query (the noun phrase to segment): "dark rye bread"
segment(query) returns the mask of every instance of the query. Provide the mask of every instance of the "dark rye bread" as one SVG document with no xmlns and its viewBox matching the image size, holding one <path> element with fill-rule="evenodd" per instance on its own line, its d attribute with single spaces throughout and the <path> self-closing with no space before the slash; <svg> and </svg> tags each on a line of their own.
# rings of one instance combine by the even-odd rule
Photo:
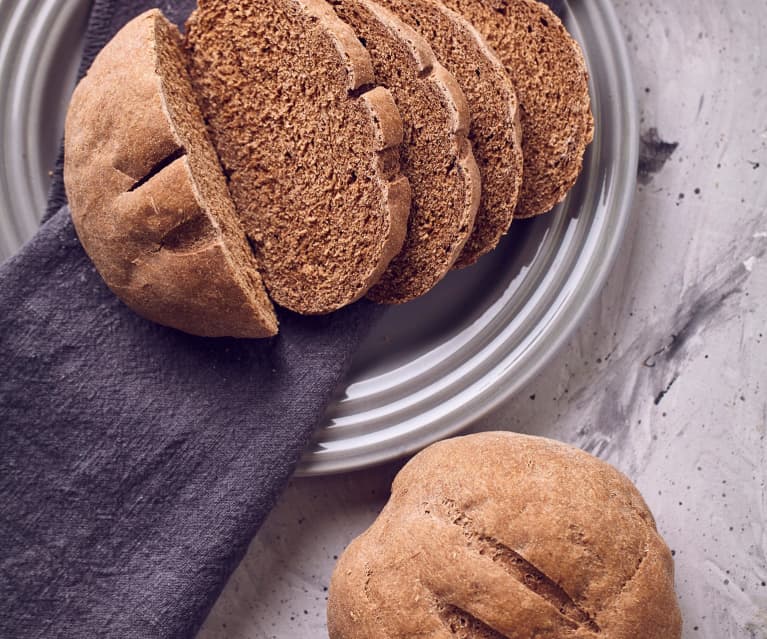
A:
<svg viewBox="0 0 767 639">
<path fill-rule="evenodd" d="M 528 217 L 546 212 L 563 199 L 576 180 L 581 170 L 585 150 L 593 138 L 594 125 L 590 107 L 587 70 L 581 49 L 569 34 L 559 18 L 545 5 L 534 0 L 443 0 L 447 6 L 459 12 L 472 23 L 494 49 L 505 65 L 515 87 L 520 102 L 523 143 L 524 177 L 516 217 Z"/>
<path fill-rule="evenodd" d="M 266 287 L 275 302 L 299 313 L 314 314 L 330 312 L 361 298 L 378 279 L 402 245 L 410 202 L 408 182 L 400 173 L 398 146 L 402 139 L 402 124 L 391 95 L 381 87 L 372 88 L 374 78 L 369 56 L 352 31 L 323 0 L 252 0 L 248 2 L 201 0 L 187 25 L 187 47 L 193 81 L 240 218 L 250 239 Z"/>
<path fill-rule="evenodd" d="M 237 220 L 218 161 L 206 135 L 204 123 L 193 96 L 181 51 L 179 32 L 155 9 L 132 20 L 100 53 L 74 93 L 66 119 L 64 178 L 73 219 L 80 241 L 108 286 L 133 310 L 152 321 L 202 336 L 266 337 L 277 333 L 277 321 L 243 232 Z"/>
<path fill-rule="evenodd" d="M 467 136 L 469 125 L 469 109 L 456 81 L 437 61 L 427 42 L 389 11 L 369 0 L 330 0 L 336 12 L 352 28 L 371 56 L 376 82 L 390 90 L 403 119 L 404 138 L 400 153 L 402 169 L 410 183 L 413 197 L 404 247 L 368 294 L 369 298 L 382 303 L 402 303 L 426 293 L 449 272 L 471 232 L 480 198 L 480 178 Z"/>
<path fill-rule="evenodd" d="M 675 592 L 672 554 L 657 530 L 653 517 L 637 488 L 617 470 L 585 452 L 551 440 L 496 431 L 451 439 L 434 444 L 414 457 L 395 477 L 388 503 L 372 526 L 347 547 L 337 564 L 330 582 L 327 612 L 329 639 L 663 639 L 680 639 L 682 622 Z"/>
<path fill-rule="evenodd" d="M 383 5 L 390 9 L 428 41 L 441 64 L 455 77 L 467 99 L 471 115 L 470 138 L 481 176 L 482 196 L 473 231 L 456 263 L 456 267 L 468 266 L 493 249 L 508 229 L 513 219 L 523 175 L 523 163 L 517 98 L 513 86 L 501 62 L 472 25 L 436 0 L 379 0 Z"/>
</svg>

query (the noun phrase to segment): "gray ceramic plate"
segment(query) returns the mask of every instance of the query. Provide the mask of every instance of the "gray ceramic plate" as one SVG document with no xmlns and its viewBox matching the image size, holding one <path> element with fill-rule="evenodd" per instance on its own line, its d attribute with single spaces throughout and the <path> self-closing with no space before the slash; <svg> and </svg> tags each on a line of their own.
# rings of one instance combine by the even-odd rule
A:
<svg viewBox="0 0 767 639">
<path fill-rule="evenodd" d="M 582 178 L 562 205 L 550 214 L 534 220 L 515 222 L 503 245 L 472 268 L 452 274 L 428 295 L 413 303 L 390 310 L 362 347 L 301 466 L 302 474 L 320 474 L 361 468 L 406 454 L 460 430 L 520 389 L 550 358 L 574 328 L 603 283 L 617 253 L 628 220 L 635 183 L 638 149 L 638 119 L 628 58 L 618 22 L 609 0 L 565 2 L 565 24 L 582 44 L 591 73 L 596 136 L 586 158 Z M 12 254 L 34 231 L 44 205 L 49 172 L 55 159 L 68 95 L 74 81 L 89 2 L 85 0 L 0 1 L 0 258 Z"/>
</svg>

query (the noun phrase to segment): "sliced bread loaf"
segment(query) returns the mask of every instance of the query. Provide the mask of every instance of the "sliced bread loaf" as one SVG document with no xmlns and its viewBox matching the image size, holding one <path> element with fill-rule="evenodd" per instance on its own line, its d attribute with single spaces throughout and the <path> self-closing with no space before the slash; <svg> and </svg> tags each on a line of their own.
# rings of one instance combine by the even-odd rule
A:
<svg viewBox="0 0 767 639">
<path fill-rule="evenodd" d="M 410 203 L 409 184 L 400 171 L 398 146 L 402 140 L 402 123 L 390 92 L 374 85 L 370 57 L 353 32 L 323 0 L 253 0 L 244 4 L 217 0 L 201 0 L 187 25 L 187 41 L 192 79 L 215 146 L 224 169 L 237 210 L 248 234 L 267 289 L 275 302 L 297 312 L 315 314 L 333 311 L 363 296 L 378 279 L 402 245 Z"/>
<path fill-rule="evenodd" d="M 428 41 L 441 64 L 455 77 L 467 99 L 471 115 L 470 138 L 481 176 L 482 188 L 481 200 L 473 231 L 456 263 L 456 267 L 468 266 L 495 247 L 512 222 L 522 180 L 521 128 L 519 124 L 518 104 L 514 88 L 501 62 L 471 24 L 437 0 L 379 0 L 382 4 L 390 9 Z"/>
<path fill-rule="evenodd" d="M 330 0 L 337 14 L 354 29 L 360 41 L 370 54 L 376 81 L 390 90 L 403 119 L 404 139 L 400 155 L 403 171 L 409 180 L 413 195 L 407 233 L 403 248 L 367 296 L 374 300 L 385 303 L 402 303 L 424 294 L 449 272 L 472 230 L 480 195 L 480 179 L 468 139 L 469 111 L 466 101 L 455 80 L 437 61 L 427 42 L 389 11 L 369 0 Z"/>
<path fill-rule="evenodd" d="M 202 336 L 266 337 L 277 333 L 277 320 L 236 215 L 218 161 L 206 135 L 205 126 L 192 92 L 182 55 L 179 32 L 155 9 L 132 20 L 101 52 L 75 91 L 66 120 L 64 177 L 72 216 L 80 241 L 107 284 L 129 307 L 150 320 Z"/>
<path fill-rule="evenodd" d="M 581 48 L 569 34 L 559 18 L 545 5 L 535 0 L 443 0 L 447 6 L 459 12 L 473 24 L 498 54 L 513 82 L 520 102 L 524 161 L 524 176 L 520 198 L 516 213 L 517 217 L 527 217 L 546 212 L 563 199 L 576 180 L 581 170 L 585 149 L 592 140 L 594 127 L 590 106 L 587 71 Z"/>
</svg>

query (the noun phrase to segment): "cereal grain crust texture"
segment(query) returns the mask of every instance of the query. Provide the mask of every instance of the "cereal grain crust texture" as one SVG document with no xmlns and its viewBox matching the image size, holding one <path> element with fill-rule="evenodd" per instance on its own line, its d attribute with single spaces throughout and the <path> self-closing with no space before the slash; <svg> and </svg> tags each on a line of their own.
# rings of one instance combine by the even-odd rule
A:
<svg viewBox="0 0 767 639">
<path fill-rule="evenodd" d="M 581 451 L 554 441 L 498 431 L 451 439 L 435 444 L 414 457 L 395 478 L 389 502 L 372 526 L 350 544 L 338 562 L 331 580 L 328 605 L 329 639 L 402 639 L 419 636 L 439 639 L 680 639 L 681 618 L 675 594 L 671 553 L 657 531 L 653 517 L 635 486 L 613 467 Z"/>
</svg>

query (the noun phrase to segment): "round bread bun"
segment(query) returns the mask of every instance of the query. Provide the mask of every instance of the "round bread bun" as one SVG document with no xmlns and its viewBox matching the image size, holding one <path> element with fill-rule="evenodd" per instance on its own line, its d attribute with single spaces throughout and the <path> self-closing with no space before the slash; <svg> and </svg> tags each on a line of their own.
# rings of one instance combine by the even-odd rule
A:
<svg viewBox="0 0 767 639">
<path fill-rule="evenodd" d="M 613 467 L 584 452 L 555 441 L 497 431 L 452 439 L 430 446 L 408 463 L 395 478 L 389 503 L 371 527 L 351 543 L 338 562 L 331 581 L 328 606 L 329 639 L 397 639 L 406 637 L 504 639 L 680 639 L 681 618 L 674 590 L 672 555 L 657 531 L 653 517 L 635 486 Z"/>
</svg>

